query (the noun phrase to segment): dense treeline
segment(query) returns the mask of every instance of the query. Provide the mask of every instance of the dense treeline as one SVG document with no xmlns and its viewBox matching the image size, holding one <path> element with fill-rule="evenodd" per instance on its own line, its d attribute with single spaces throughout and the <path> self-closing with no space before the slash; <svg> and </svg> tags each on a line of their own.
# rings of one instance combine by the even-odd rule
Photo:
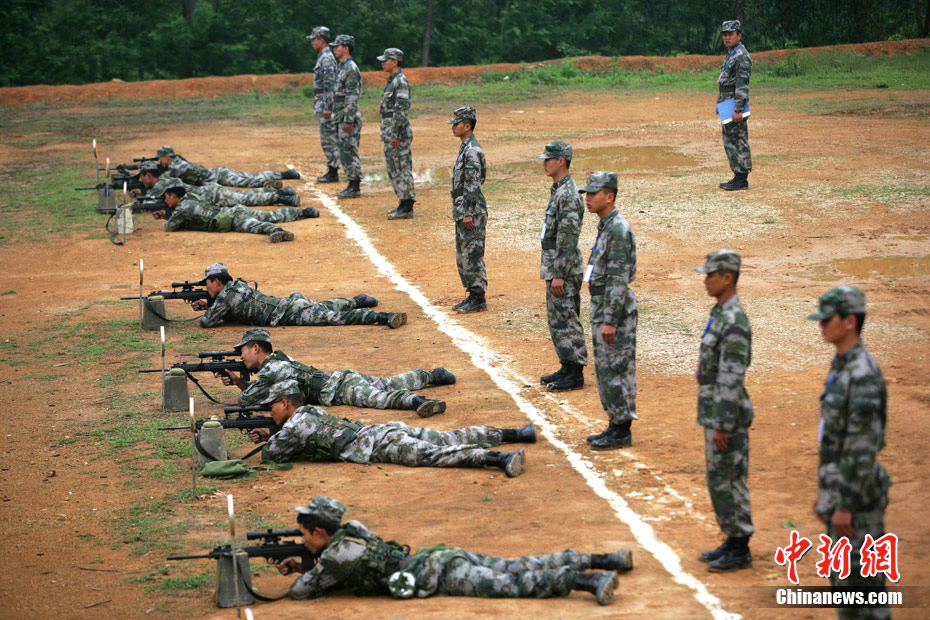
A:
<svg viewBox="0 0 930 620">
<path fill-rule="evenodd" d="M 327 25 L 336 33 L 354 34 L 358 42 L 355 56 L 362 69 L 378 69 L 374 56 L 390 45 L 402 48 L 407 55 L 407 65 L 456 65 L 530 61 L 578 55 L 673 55 L 687 53 L 721 53 L 719 25 L 723 19 L 742 18 L 745 40 L 751 50 L 814 46 L 927 36 L 930 25 L 930 0 L 468 0 L 133 0 L 4 0 L 0 5 L 0 85 L 81 83 L 121 79 L 127 81 L 219 75 L 309 72 L 316 57 L 304 37 L 315 25 Z"/>
</svg>

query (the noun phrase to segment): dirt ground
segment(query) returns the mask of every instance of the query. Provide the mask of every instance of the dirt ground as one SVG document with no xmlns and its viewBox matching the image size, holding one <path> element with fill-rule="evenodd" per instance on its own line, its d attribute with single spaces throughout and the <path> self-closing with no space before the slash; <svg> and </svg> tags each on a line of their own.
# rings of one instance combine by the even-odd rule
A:
<svg viewBox="0 0 930 620">
<path fill-rule="evenodd" d="M 517 390 L 552 424 L 552 436 L 594 469 L 597 483 L 620 496 L 725 610 L 749 618 L 833 618 L 833 610 L 768 608 L 769 587 L 789 585 L 773 556 L 793 528 L 814 541 L 821 530 L 810 510 L 816 490 L 818 399 L 832 353 L 806 319 L 820 293 L 842 283 L 865 289 L 870 309 L 864 339 L 885 373 L 890 396 L 888 446 L 880 456 L 894 480 L 886 527 L 899 537 L 900 586 L 927 588 L 930 544 L 927 522 L 927 335 L 930 323 L 930 140 L 927 92 L 818 92 L 807 110 L 768 103 L 764 92 L 754 93 L 750 137 L 755 163 L 748 192 L 724 194 L 716 184 L 729 178 L 710 93 L 627 93 L 481 106 L 477 130 L 487 155 L 489 311 L 447 320 L 476 334 L 507 371 L 527 379 Z M 124 248 L 85 232 L 50 242 L 24 242 L 0 247 L 4 295 L 0 297 L 0 339 L 24 344 L 47 324 L 135 318 L 136 306 L 107 303 L 138 288 L 138 259 L 146 260 L 146 290 L 201 276 L 204 266 L 220 260 L 273 295 L 299 290 L 316 299 L 365 293 L 378 297 L 382 309 L 408 311 L 411 323 L 396 331 L 373 327 L 273 329 L 275 345 L 298 359 L 325 369 L 352 368 L 383 376 L 416 367 L 447 366 L 459 383 L 427 392 L 448 401 L 449 410 L 428 424 L 442 430 L 473 424 L 520 426 L 528 420 L 515 401 L 362 253 L 316 193 L 334 197 L 341 186 L 313 184 L 324 168 L 314 123 L 284 131 L 227 120 L 211 126 L 174 125 L 155 128 L 148 136 L 101 146 L 113 161 L 129 160 L 169 143 L 197 163 L 259 170 L 293 164 L 305 177 L 294 184 L 305 203 L 321 206 L 322 218 L 292 223 L 296 242 L 271 246 L 260 236 L 168 232 L 141 215 Z M 551 440 L 527 448 L 527 471 L 512 481 L 490 470 L 409 469 L 390 465 L 298 464 L 289 472 L 261 472 L 244 482 L 220 482 L 198 511 L 177 511 L 190 528 L 184 553 L 201 553 L 224 538 L 224 493 L 233 492 L 243 523 L 253 511 L 291 525 L 294 506 L 323 493 L 349 505 L 347 516 L 414 547 L 441 542 L 495 555 L 518 556 L 572 548 L 586 552 L 632 548 L 637 569 L 623 576 L 615 605 L 600 608 L 583 592 L 564 599 L 524 601 L 438 598 L 402 602 L 338 594 L 319 601 L 255 604 L 256 618 L 419 618 L 544 617 L 711 618 L 711 609 L 667 570 Z M 4 532 L 0 599 L 8 617 L 233 617 L 233 611 L 217 611 L 204 588 L 165 607 L 161 593 L 133 580 L 161 567 L 170 576 L 191 566 L 168 565 L 160 548 L 136 556 L 116 538 L 128 506 L 185 488 L 185 476 L 124 478 L 125 466 L 88 441 L 62 442 L 117 409 L 97 386 L 113 363 L 64 356 L 44 375 L 31 364 L 2 364 L 6 375 L 0 392 L 8 425 L 0 463 L 0 524 Z M 552 139 L 567 139 L 576 149 L 575 179 L 594 169 L 615 169 L 621 176 L 620 208 L 636 234 L 639 257 L 638 421 L 630 450 L 592 454 L 583 438 L 604 423 L 591 368 L 584 389 L 551 397 L 535 381 L 557 366 L 545 325 L 544 285 L 538 278 L 538 227 L 551 185 L 532 158 Z M 747 384 L 755 406 L 750 481 L 755 526 L 752 570 L 712 575 L 695 557 L 720 540 L 704 485 L 702 432 L 695 422 L 694 368 L 699 336 L 711 306 L 695 268 L 707 252 L 724 246 L 741 252 L 745 264 L 739 290 L 754 330 L 754 353 Z M 416 219 L 389 223 L 383 215 L 396 203 L 385 175 L 376 124 L 367 122 L 362 135 L 363 198 L 338 202 L 400 274 L 445 313 L 463 295 L 455 268 L 447 172 L 459 145 L 440 115 L 415 116 L 413 155 L 418 177 Z M 61 142 L 31 149 L 11 146 L 13 134 L 0 145 L 0 167 L 87 147 Z M 143 394 L 138 405 L 154 419 L 161 416 L 155 375 L 142 375 L 116 386 L 121 395 Z M 847 103 L 881 97 L 882 112 L 820 114 L 817 102 Z M 410 412 L 341 409 L 334 413 L 375 423 L 397 419 L 419 424 Z M 233 324 L 210 331 L 198 350 L 229 349 L 243 329 Z M 289 579 L 262 573 L 254 579 L 264 593 L 283 593 Z M 802 585 L 820 585 L 813 551 L 799 565 Z M 180 345 L 181 328 L 168 326 L 168 361 Z M 895 618 L 926 618 L 926 607 L 895 610 Z M 596 223 L 587 216 L 581 246 L 592 244 Z M 194 315 L 178 302 L 168 302 L 173 317 Z M 216 413 L 198 394 L 198 413 Z"/>
</svg>

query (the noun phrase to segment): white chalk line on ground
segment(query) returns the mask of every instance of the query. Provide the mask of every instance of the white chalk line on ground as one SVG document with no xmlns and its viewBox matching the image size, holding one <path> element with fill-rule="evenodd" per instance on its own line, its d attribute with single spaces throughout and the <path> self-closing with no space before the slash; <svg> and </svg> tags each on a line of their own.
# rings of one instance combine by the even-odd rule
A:
<svg viewBox="0 0 930 620">
<path fill-rule="evenodd" d="M 589 460 L 575 451 L 558 437 L 555 427 L 540 409 L 520 394 L 522 386 L 532 382 L 516 373 L 501 355 L 492 350 L 485 338 L 469 330 L 450 318 L 446 312 L 434 306 L 418 287 L 407 281 L 391 263 L 374 246 L 366 232 L 350 217 L 346 214 L 332 198 L 318 190 L 312 182 L 305 185 L 345 228 L 347 237 L 358 245 L 382 275 L 388 278 L 397 290 L 406 293 L 458 348 L 469 355 L 473 364 L 486 372 L 495 384 L 511 396 L 521 411 L 532 421 L 551 444 L 565 455 L 572 466 L 581 475 L 596 494 L 608 502 L 619 519 L 628 525 L 637 542 L 657 559 L 677 582 L 691 589 L 696 600 L 707 609 L 715 620 L 739 620 L 741 616 L 723 609 L 720 600 L 708 591 L 705 585 L 682 568 L 680 560 L 671 547 L 657 538 L 653 529 L 640 515 L 633 511 L 619 494 L 611 490 Z"/>
</svg>

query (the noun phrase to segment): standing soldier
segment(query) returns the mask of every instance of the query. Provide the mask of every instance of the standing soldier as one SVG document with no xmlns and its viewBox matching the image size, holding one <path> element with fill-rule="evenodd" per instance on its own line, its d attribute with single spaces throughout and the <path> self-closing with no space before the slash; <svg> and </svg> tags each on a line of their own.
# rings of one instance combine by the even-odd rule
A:
<svg viewBox="0 0 930 620">
<path fill-rule="evenodd" d="M 740 20 L 729 20 L 722 23 L 722 36 L 724 44 L 729 49 L 717 81 L 719 89 L 717 104 L 729 99 L 734 99 L 734 112 L 731 123 L 722 125 L 723 144 L 734 177 L 730 181 L 719 184 L 721 188 L 728 191 L 749 189 L 747 178 L 752 169 L 751 154 L 748 139 L 748 128 L 742 112 L 749 102 L 749 84 L 752 67 L 752 62 L 749 54 L 741 43 L 742 33 Z"/>
<path fill-rule="evenodd" d="M 314 112 L 318 115 L 320 140 L 323 152 L 327 160 L 328 170 L 324 175 L 317 178 L 318 183 L 338 183 L 339 156 L 337 127 L 332 117 L 334 104 L 333 98 L 337 69 L 337 62 L 329 45 L 330 31 L 327 27 L 315 27 L 307 37 L 318 55 L 314 68 Z"/>
<path fill-rule="evenodd" d="M 632 446 L 631 422 L 637 419 L 635 408 L 636 387 L 635 364 L 638 313 L 636 296 L 629 286 L 636 276 L 636 256 L 635 239 L 628 223 L 615 207 L 618 179 L 615 173 L 599 171 L 590 175 L 586 186 L 578 191 L 585 194 L 586 210 L 599 216 L 598 233 L 583 280 L 589 283 L 591 302 L 590 316 L 597 383 L 600 399 L 609 419 L 609 425 L 603 432 L 588 436 L 587 440 L 595 451 Z"/>
<path fill-rule="evenodd" d="M 362 118 L 358 102 L 362 92 L 361 76 L 358 67 L 352 58 L 355 44 L 354 36 L 339 34 L 333 43 L 333 52 L 340 63 L 336 79 L 333 98 L 333 121 L 338 127 L 338 147 L 342 165 L 348 181 L 348 186 L 337 195 L 341 198 L 352 198 L 360 196 L 361 166 L 358 152 L 362 127 Z"/>
<path fill-rule="evenodd" d="M 744 384 L 746 371 L 751 361 L 751 328 L 736 291 L 742 261 L 737 253 L 727 250 L 718 250 L 707 255 L 705 264 L 694 271 L 705 274 L 704 285 L 708 295 L 717 300 L 701 338 L 699 364 L 696 376 L 698 383 L 698 424 L 704 428 L 707 485 L 718 524 L 727 538 L 719 548 L 701 553 L 700 560 L 709 563 L 709 572 L 720 572 L 749 568 L 752 562 L 748 541 L 754 532 L 747 481 L 749 456 L 749 427 L 753 418 L 753 408 Z"/>
<path fill-rule="evenodd" d="M 832 586 L 885 588 L 885 576 L 882 572 L 870 577 L 862 577 L 860 555 L 867 536 L 876 541 L 885 535 L 884 516 L 891 480 L 876 454 L 886 446 L 887 398 L 886 385 L 880 368 L 861 342 L 861 332 L 866 316 L 865 294 L 856 287 L 844 286 L 830 290 L 819 298 L 819 311 L 809 315 L 809 319 L 819 321 L 823 339 L 837 349 L 821 397 L 821 415 L 819 433 L 818 497 L 814 507 L 815 514 L 826 526 L 826 533 L 835 544 L 841 536 L 848 538 L 851 544 L 848 579 L 839 579 L 837 573 L 831 571 L 830 578 Z M 836 608 L 840 620 L 890 618 L 889 607 Z"/>
<path fill-rule="evenodd" d="M 484 261 L 487 215 L 487 202 L 480 188 L 486 177 L 486 162 L 484 153 L 478 141 L 473 134 L 476 123 L 476 109 L 470 105 L 455 109 L 452 119 L 446 122 L 452 125 L 452 133 L 462 141 L 452 174 L 452 214 L 455 224 L 456 260 L 461 281 L 467 292 L 467 298 L 452 307 L 459 313 L 486 311 L 486 298 L 487 280 Z"/>
<path fill-rule="evenodd" d="M 415 195 L 411 153 L 412 129 L 409 121 L 410 99 L 410 84 L 400 68 L 403 58 L 403 52 L 396 48 L 388 48 L 378 58 L 384 71 L 389 75 L 382 97 L 380 109 L 381 119 L 380 136 L 383 143 L 387 171 L 395 193 L 400 201 L 398 207 L 388 213 L 388 219 L 408 219 L 413 217 L 413 205 L 415 201 Z"/>
<path fill-rule="evenodd" d="M 541 278 L 547 282 L 546 300 L 549 331 L 562 367 L 557 372 L 540 378 L 550 391 L 579 389 L 584 386 L 583 369 L 587 364 L 587 354 L 583 329 L 580 322 L 580 291 L 583 269 L 578 242 L 584 214 L 584 204 L 569 170 L 572 158 L 572 147 L 565 142 L 557 141 L 546 145 L 545 152 L 536 158 L 544 160 L 544 172 L 553 182 L 541 232 Z"/>
</svg>

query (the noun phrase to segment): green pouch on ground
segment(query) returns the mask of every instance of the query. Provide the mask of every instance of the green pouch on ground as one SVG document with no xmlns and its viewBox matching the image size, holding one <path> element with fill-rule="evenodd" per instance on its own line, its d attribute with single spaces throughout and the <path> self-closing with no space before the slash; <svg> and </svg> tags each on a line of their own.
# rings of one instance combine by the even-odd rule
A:
<svg viewBox="0 0 930 620">
<path fill-rule="evenodd" d="M 228 209 L 224 209 L 215 215 L 208 226 L 208 232 L 230 232 L 232 229 L 232 222 L 233 218 L 232 214 Z"/>
<path fill-rule="evenodd" d="M 205 477 L 224 479 L 229 479 L 250 473 L 253 470 L 247 466 L 244 460 L 238 459 L 233 460 L 213 461 L 206 464 L 201 471 L 201 475 Z"/>
</svg>

